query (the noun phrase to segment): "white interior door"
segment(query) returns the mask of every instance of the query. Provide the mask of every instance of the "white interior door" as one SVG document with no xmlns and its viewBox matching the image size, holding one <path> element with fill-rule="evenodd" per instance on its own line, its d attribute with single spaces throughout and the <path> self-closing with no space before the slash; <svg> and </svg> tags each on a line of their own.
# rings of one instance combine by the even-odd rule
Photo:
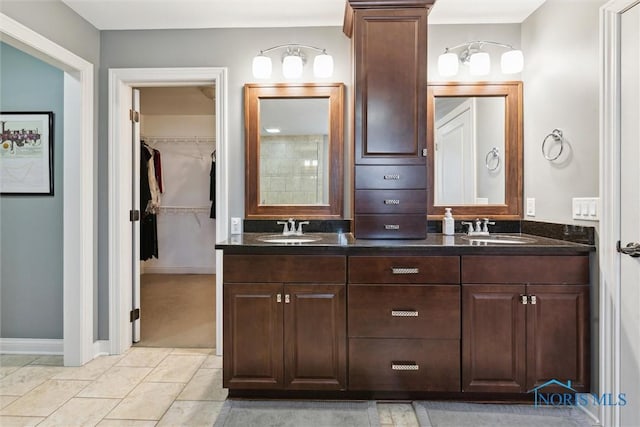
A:
<svg viewBox="0 0 640 427">
<path fill-rule="evenodd" d="M 449 113 L 436 123 L 435 142 L 435 175 L 436 179 L 435 198 L 435 204 L 440 205 L 475 204 L 476 199 L 475 146 L 475 103 L 473 99 L 468 99 Z"/>
<path fill-rule="evenodd" d="M 136 89 L 132 89 L 132 108 L 133 112 L 132 129 L 132 157 L 133 161 L 132 174 L 132 209 L 142 214 L 140 203 L 140 160 L 141 152 L 139 111 L 140 113 L 140 91 Z M 132 311 L 136 314 L 133 318 L 132 327 L 132 342 L 140 342 L 140 316 L 141 316 L 140 303 L 140 220 L 132 221 L 132 252 Z"/>
<path fill-rule="evenodd" d="M 621 224 L 620 235 L 622 248 L 633 242 L 638 246 L 636 253 L 640 256 L 640 167 L 640 101 L 640 3 L 621 14 L 621 84 L 620 88 L 621 94 L 621 150 L 620 185 L 621 197 L 620 216 Z M 640 257 L 634 257 L 627 254 L 621 254 L 620 265 L 621 286 L 620 291 L 620 392 L 626 394 L 627 405 L 620 408 L 620 426 L 640 426 Z"/>
</svg>

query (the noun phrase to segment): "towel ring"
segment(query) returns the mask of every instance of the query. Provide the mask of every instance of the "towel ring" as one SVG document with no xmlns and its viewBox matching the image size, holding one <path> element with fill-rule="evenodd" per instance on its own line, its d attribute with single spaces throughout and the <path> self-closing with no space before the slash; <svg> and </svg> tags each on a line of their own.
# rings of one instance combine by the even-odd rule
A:
<svg viewBox="0 0 640 427">
<path fill-rule="evenodd" d="M 544 138 L 542 145 L 542 153 L 545 159 L 549 161 L 553 161 L 559 158 L 563 151 L 564 141 L 563 132 L 559 129 L 555 129 Z M 560 144 L 560 149 L 557 155 L 553 157 L 547 155 L 545 151 L 545 146 L 549 138 L 553 138 L 554 142 Z"/>
<path fill-rule="evenodd" d="M 490 171 L 494 171 L 498 169 L 500 165 L 500 159 L 499 150 L 497 147 L 493 147 L 487 154 L 485 157 L 485 162 L 486 168 Z M 495 166 L 493 167 L 490 166 L 490 161 L 493 159 L 497 159 Z"/>
</svg>

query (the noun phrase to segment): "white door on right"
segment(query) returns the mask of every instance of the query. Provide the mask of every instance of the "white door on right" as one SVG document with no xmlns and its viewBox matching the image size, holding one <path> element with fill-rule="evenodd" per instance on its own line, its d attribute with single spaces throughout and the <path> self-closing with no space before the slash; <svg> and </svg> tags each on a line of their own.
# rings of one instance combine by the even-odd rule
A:
<svg viewBox="0 0 640 427">
<path fill-rule="evenodd" d="M 640 4 L 636 4 L 621 15 L 621 127 L 621 165 L 620 169 L 621 213 L 621 245 L 624 250 L 630 243 L 639 245 L 637 251 L 627 248 L 628 254 L 620 254 L 621 277 L 620 344 L 620 392 L 626 394 L 627 405 L 620 408 L 620 426 L 640 426 L 640 257 L 630 256 L 635 254 L 640 255 Z"/>
</svg>

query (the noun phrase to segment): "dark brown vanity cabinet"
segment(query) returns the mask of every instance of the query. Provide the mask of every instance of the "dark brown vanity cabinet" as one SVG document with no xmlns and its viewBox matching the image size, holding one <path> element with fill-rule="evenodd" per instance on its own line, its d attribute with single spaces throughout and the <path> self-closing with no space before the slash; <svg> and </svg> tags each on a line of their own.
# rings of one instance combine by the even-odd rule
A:
<svg viewBox="0 0 640 427">
<path fill-rule="evenodd" d="M 589 256 L 517 256 L 462 256 L 462 390 L 466 392 L 501 392 L 524 393 L 553 379 L 566 383 L 568 379 L 576 391 L 589 392 Z M 550 386 L 546 391 L 554 391 Z"/>
<path fill-rule="evenodd" d="M 349 339 L 349 390 L 410 391 L 460 391 L 460 309 L 459 256 L 412 257 L 398 256 L 350 256 L 349 261 L 348 321 Z"/>
<path fill-rule="evenodd" d="M 357 238 L 424 238 L 426 234 L 426 103 L 427 65 L 427 14 L 435 0 L 408 0 L 399 2 L 388 0 L 347 0 L 344 31 L 352 40 L 354 56 L 354 116 L 355 210 L 354 233 Z M 390 190 L 401 190 L 390 194 Z"/>
<path fill-rule="evenodd" d="M 234 389 L 311 390 L 346 390 L 346 256 L 266 255 L 224 255 L 223 317 L 224 321 L 223 387 Z"/>
</svg>

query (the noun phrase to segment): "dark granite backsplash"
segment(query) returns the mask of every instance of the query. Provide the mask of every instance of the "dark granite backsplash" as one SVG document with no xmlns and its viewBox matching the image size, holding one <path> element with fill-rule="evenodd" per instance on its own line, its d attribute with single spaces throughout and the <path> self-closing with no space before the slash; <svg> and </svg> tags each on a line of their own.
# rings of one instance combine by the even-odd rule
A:
<svg viewBox="0 0 640 427">
<path fill-rule="evenodd" d="M 595 227 L 570 225 L 521 220 L 502 221 L 496 220 L 494 225 L 490 226 L 489 230 L 493 233 L 523 233 L 577 243 L 591 245 L 595 245 Z M 351 231 L 351 220 L 309 220 L 310 224 L 304 226 L 304 232 L 327 233 L 335 233 L 340 232 L 347 233 Z M 244 232 L 251 233 L 259 232 L 264 233 L 281 233 L 284 226 L 276 224 L 277 220 L 244 220 Z M 427 226 L 427 233 L 442 233 L 442 222 L 438 220 L 429 220 Z M 455 220 L 455 233 L 466 233 L 467 229 L 460 220 Z"/>
</svg>

